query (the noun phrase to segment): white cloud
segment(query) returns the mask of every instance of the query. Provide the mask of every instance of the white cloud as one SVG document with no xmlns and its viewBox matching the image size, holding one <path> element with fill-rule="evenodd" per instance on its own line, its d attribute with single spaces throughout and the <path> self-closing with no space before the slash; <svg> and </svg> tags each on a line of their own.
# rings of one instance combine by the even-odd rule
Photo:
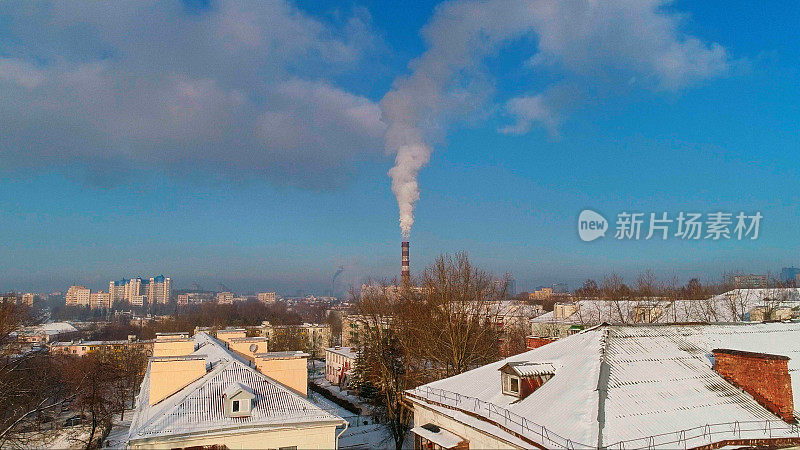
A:
<svg viewBox="0 0 800 450">
<path fill-rule="evenodd" d="M 188 10 L 181 1 L 154 2 L 10 3 L 0 4 L 0 17 L 6 17 L 8 32 L 15 37 L 0 59 L 0 119 L 5 125 L 0 131 L 0 168 L 10 169 L 75 164 L 94 170 L 158 167 L 189 171 L 194 167 L 214 172 L 263 177 L 277 182 L 322 188 L 342 181 L 353 159 L 378 156 L 383 129 L 377 104 L 330 82 L 341 72 L 356 71 L 380 44 L 364 10 L 357 9 L 340 23 L 322 22 L 284 1 L 254 2 L 215 2 L 210 9 Z"/>
</svg>

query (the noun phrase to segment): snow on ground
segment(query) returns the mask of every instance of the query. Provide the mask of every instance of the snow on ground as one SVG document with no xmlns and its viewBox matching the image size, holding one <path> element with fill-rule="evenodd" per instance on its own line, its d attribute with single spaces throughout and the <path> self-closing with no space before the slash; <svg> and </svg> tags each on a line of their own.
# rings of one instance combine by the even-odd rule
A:
<svg viewBox="0 0 800 450">
<path fill-rule="evenodd" d="M 356 415 L 327 399 L 318 393 L 309 390 L 309 399 L 322 409 L 337 415 L 341 417 L 347 421 L 349 425 L 342 435 L 339 440 L 339 448 L 344 449 L 353 449 L 390 448 L 394 448 L 394 442 L 388 429 L 382 424 L 374 424 L 372 416 Z M 342 430 L 337 430 L 338 434 Z"/>
<path fill-rule="evenodd" d="M 114 418 L 114 422 L 111 430 L 102 445 L 103 447 L 110 448 L 123 449 L 127 442 L 128 433 L 134 413 L 134 410 L 126 410 L 124 420 L 121 420 L 117 414 Z"/>
<path fill-rule="evenodd" d="M 319 387 L 326 390 L 336 397 L 347 401 L 359 407 L 364 414 L 371 414 L 372 410 L 371 405 L 367 404 L 363 399 L 357 396 L 341 390 L 338 386 L 332 384 L 324 378 L 318 379 L 309 380 Z"/>
</svg>

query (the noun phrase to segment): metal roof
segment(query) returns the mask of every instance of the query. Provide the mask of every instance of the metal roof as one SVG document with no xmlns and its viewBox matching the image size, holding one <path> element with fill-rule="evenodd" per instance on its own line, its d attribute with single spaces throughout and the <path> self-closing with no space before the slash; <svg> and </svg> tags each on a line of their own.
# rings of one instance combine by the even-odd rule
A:
<svg viewBox="0 0 800 450">
<path fill-rule="evenodd" d="M 182 434 L 198 434 L 223 431 L 227 429 L 260 428 L 293 424 L 332 423 L 343 425 L 343 419 L 320 408 L 277 382 L 254 369 L 245 361 L 226 349 L 220 342 L 205 333 L 197 333 L 193 339 L 200 347 L 189 356 L 203 356 L 211 368 L 208 373 L 171 396 L 153 406 L 149 405 L 149 391 L 150 369 L 149 365 L 137 399 L 137 405 L 128 436 L 129 440 L 143 440 Z M 223 397 L 225 390 L 238 383 L 246 386 L 255 395 L 251 415 L 246 417 L 227 417 L 224 412 Z"/>
<path fill-rule="evenodd" d="M 800 405 L 800 323 L 772 323 L 768 324 L 738 324 L 651 326 L 600 326 L 554 342 L 531 351 L 408 391 L 410 400 L 438 408 L 446 415 L 475 418 L 472 425 L 498 437 L 505 433 L 497 424 L 545 447 L 669 448 L 704 445 L 724 439 L 800 436 L 800 428 L 782 421 L 747 394 L 728 382 L 713 370 L 713 349 L 720 348 L 787 356 L 795 405 Z M 524 399 L 502 394 L 499 368 L 509 363 L 557 363 L 556 376 Z"/>
</svg>

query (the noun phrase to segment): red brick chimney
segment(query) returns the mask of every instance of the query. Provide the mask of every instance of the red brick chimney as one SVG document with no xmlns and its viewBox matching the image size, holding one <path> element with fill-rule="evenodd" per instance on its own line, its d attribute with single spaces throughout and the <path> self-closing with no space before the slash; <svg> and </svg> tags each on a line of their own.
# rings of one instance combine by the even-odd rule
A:
<svg viewBox="0 0 800 450">
<path fill-rule="evenodd" d="M 735 350 L 725 349 L 714 349 L 714 370 L 729 382 L 753 396 L 756 401 L 770 411 L 789 423 L 795 423 L 793 412 L 793 396 L 790 376 L 788 370 L 788 357 L 784 356 Z"/>
</svg>

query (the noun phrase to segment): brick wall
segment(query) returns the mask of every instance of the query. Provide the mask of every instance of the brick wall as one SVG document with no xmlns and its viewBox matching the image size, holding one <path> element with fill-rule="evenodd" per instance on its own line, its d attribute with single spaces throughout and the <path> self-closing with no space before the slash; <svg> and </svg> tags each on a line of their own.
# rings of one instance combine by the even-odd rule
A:
<svg viewBox="0 0 800 450">
<path fill-rule="evenodd" d="M 788 357 L 783 356 L 724 349 L 716 349 L 712 351 L 715 357 L 714 370 L 729 382 L 750 394 L 760 404 L 787 422 L 794 423 L 793 410 L 793 399 L 790 376 L 788 370 Z"/>
<path fill-rule="evenodd" d="M 530 336 L 526 337 L 526 346 L 529 350 L 537 348 L 553 342 L 555 341 L 555 339 L 549 338 Z"/>
</svg>

